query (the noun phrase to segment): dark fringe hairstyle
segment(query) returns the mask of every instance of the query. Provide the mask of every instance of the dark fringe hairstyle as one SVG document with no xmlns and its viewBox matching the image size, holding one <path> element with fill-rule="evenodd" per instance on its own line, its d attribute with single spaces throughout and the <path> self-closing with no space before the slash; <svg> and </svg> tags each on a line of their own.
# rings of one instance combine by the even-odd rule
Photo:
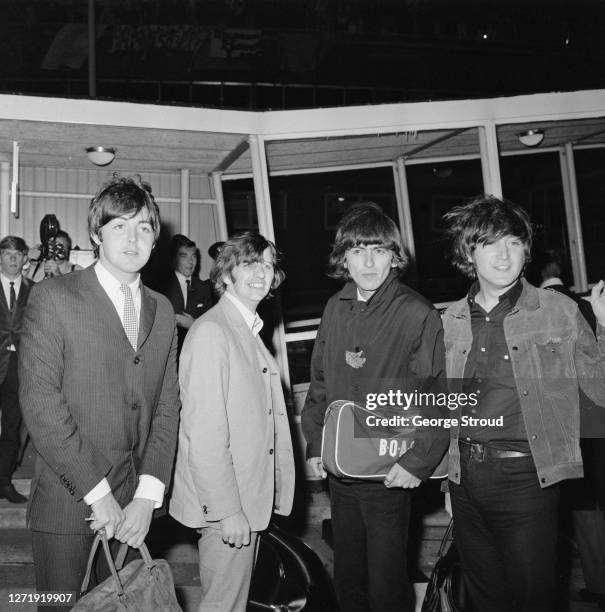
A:
<svg viewBox="0 0 605 612">
<path fill-rule="evenodd" d="M 476 273 L 474 265 L 470 259 L 477 245 L 490 245 L 505 236 L 513 236 L 521 240 L 525 247 L 525 265 L 529 264 L 533 233 L 530 218 L 524 209 L 508 200 L 489 195 L 482 195 L 465 204 L 453 208 L 443 216 L 447 233 L 452 240 L 452 264 L 465 275 L 470 278 L 476 278 Z"/>
<path fill-rule="evenodd" d="M 134 216 L 145 209 L 149 212 L 149 221 L 154 232 L 154 238 L 156 242 L 160 232 L 160 219 L 159 210 L 151 192 L 151 188 L 149 184 L 142 182 L 140 176 L 124 177 L 114 174 L 112 178 L 103 185 L 91 201 L 88 213 L 88 228 L 90 239 L 97 254 L 98 246 L 93 239 L 94 235 L 98 236 L 100 229 L 110 221 L 121 216 Z"/>
<path fill-rule="evenodd" d="M 330 254 L 327 269 L 327 275 L 335 279 L 350 280 L 350 274 L 344 265 L 346 250 L 362 245 L 380 245 L 392 251 L 394 267 L 401 273 L 407 265 L 407 258 L 403 250 L 401 236 L 398 228 L 394 221 L 376 204 L 372 202 L 364 202 L 355 205 L 344 215 L 338 224 L 335 241 Z"/>
</svg>

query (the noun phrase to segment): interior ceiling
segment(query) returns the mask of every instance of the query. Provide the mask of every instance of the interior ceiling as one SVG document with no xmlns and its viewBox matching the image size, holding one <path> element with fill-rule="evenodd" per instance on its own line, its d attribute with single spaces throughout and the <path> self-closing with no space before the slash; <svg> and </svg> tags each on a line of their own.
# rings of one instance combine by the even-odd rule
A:
<svg viewBox="0 0 605 612">
<path fill-rule="evenodd" d="M 248 174 L 252 172 L 250 152 L 246 144 L 247 135 L 155 129 L 147 129 L 29 121 L 0 120 L 0 155 L 11 161 L 13 140 L 20 144 L 20 163 L 25 166 L 88 169 L 95 168 L 86 158 L 85 148 L 89 146 L 111 146 L 117 149 L 115 161 L 106 168 L 119 172 L 174 172 L 184 168 L 196 173 L 223 171 L 227 174 Z M 286 172 L 294 170 L 392 162 L 401 156 L 408 159 L 416 159 L 479 155 L 478 132 L 476 128 L 449 130 L 436 130 L 373 135 L 274 141 L 266 143 L 269 172 Z M 605 145 L 605 118 L 505 125 L 496 129 L 501 154 L 528 149 L 519 144 L 518 134 L 527 128 L 543 128 L 545 135 L 542 144 L 532 150 L 561 146 L 567 143 Z"/>
</svg>

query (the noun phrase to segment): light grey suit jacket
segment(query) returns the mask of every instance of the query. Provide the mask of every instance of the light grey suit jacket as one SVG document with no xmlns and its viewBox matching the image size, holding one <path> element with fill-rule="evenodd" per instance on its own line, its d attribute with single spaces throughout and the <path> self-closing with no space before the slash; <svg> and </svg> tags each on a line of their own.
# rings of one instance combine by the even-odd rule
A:
<svg viewBox="0 0 605 612">
<path fill-rule="evenodd" d="M 35 473 L 28 511 L 28 524 L 33 530 L 67 534 L 90 534 L 90 529 L 84 519 L 91 510 L 81 499 L 106 476 L 118 502 L 123 506 L 130 502 L 142 473 L 154 476 L 168 486 L 174 459 L 180 405 L 176 367 L 176 336 L 173 309 L 165 297 L 142 286 L 138 347 L 136 351 L 130 345 L 115 307 L 99 283 L 94 268 L 90 268 L 38 283 L 32 288 L 24 317 L 19 363 L 20 397 L 23 414 L 37 452 Z"/>
<path fill-rule="evenodd" d="M 253 532 L 267 528 L 272 511 L 285 515 L 291 512 L 295 478 L 291 439 L 278 366 L 258 336 L 256 340 L 232 301 L 223 296 L 218 304 L 196 321 L 187 335 L 180 358 L 181 397 L 183 405 L 173 489 L 169 511 L 180 522 L 190 527 L 199 528 L 243 510 Z"/>
</svg>

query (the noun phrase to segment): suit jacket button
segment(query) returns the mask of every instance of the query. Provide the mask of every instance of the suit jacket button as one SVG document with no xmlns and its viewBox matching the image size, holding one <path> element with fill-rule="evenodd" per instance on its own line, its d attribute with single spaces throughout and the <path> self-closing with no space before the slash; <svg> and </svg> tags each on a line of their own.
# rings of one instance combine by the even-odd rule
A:
<svg viewBox="0 0 605 612">
<path fill-rule="evenodd" d="M 205 505 L 202 506 L 203 512 L 205 514 L 207 514 L 208 513 L 207 506 Z"/>
<path fill-rule="evenodd" d="M 267 367 L 264 367 L 262 370 L 263 373 L 267 373 L 268 370 Z"/>
<path fill-rule="evenodd" d="M 138 355 L 136 356 L 135 357 L 133 361 L 134 364 L 137 365 L 139 364 L 141 360 L 139 356 Z"/>
<path fill-rule="evenodd" d="M 270 455 L 273 455 L 274 450 L 272 449 L 270 449 L 269 452 Z"/>
<path fill-rule="evenodd" d="M 139 409 L 139 408 L 138 404 L 133 404 L 132 406 L 132 410 L 135 411 Z"/>
</svg>

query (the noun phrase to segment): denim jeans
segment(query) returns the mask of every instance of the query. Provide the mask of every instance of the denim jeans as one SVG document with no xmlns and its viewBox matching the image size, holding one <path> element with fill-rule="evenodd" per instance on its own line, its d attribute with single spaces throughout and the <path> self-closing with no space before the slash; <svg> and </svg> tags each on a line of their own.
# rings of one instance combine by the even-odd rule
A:
<svg viewBox="0 0 605 612">
<path fill-rule="evenodd" d="M 536 469 L 532 457 L 476 460 L 461 452 L 461 481 L 459 485 L 450 481 L 449 488 L 451 495 L 454 523 L 454 535 L 460 556 L 465 581 L 475 612 L 550 612 L 554 609 L 559 490 L 557 485 L 542 489 L 539 485 Z"/>
<path fill-rule="evenodd" d="M 330 476 L 330 489 L 334 554 L 334 579 L 336 592 L 342 612 L 403 612 L 414 610 L 407 570 L 407 542 L 410 513 L 410 491 L 402 489 L 387 489 L 383 483 L 367 482 L 343 482 Z"/>
</svg>

